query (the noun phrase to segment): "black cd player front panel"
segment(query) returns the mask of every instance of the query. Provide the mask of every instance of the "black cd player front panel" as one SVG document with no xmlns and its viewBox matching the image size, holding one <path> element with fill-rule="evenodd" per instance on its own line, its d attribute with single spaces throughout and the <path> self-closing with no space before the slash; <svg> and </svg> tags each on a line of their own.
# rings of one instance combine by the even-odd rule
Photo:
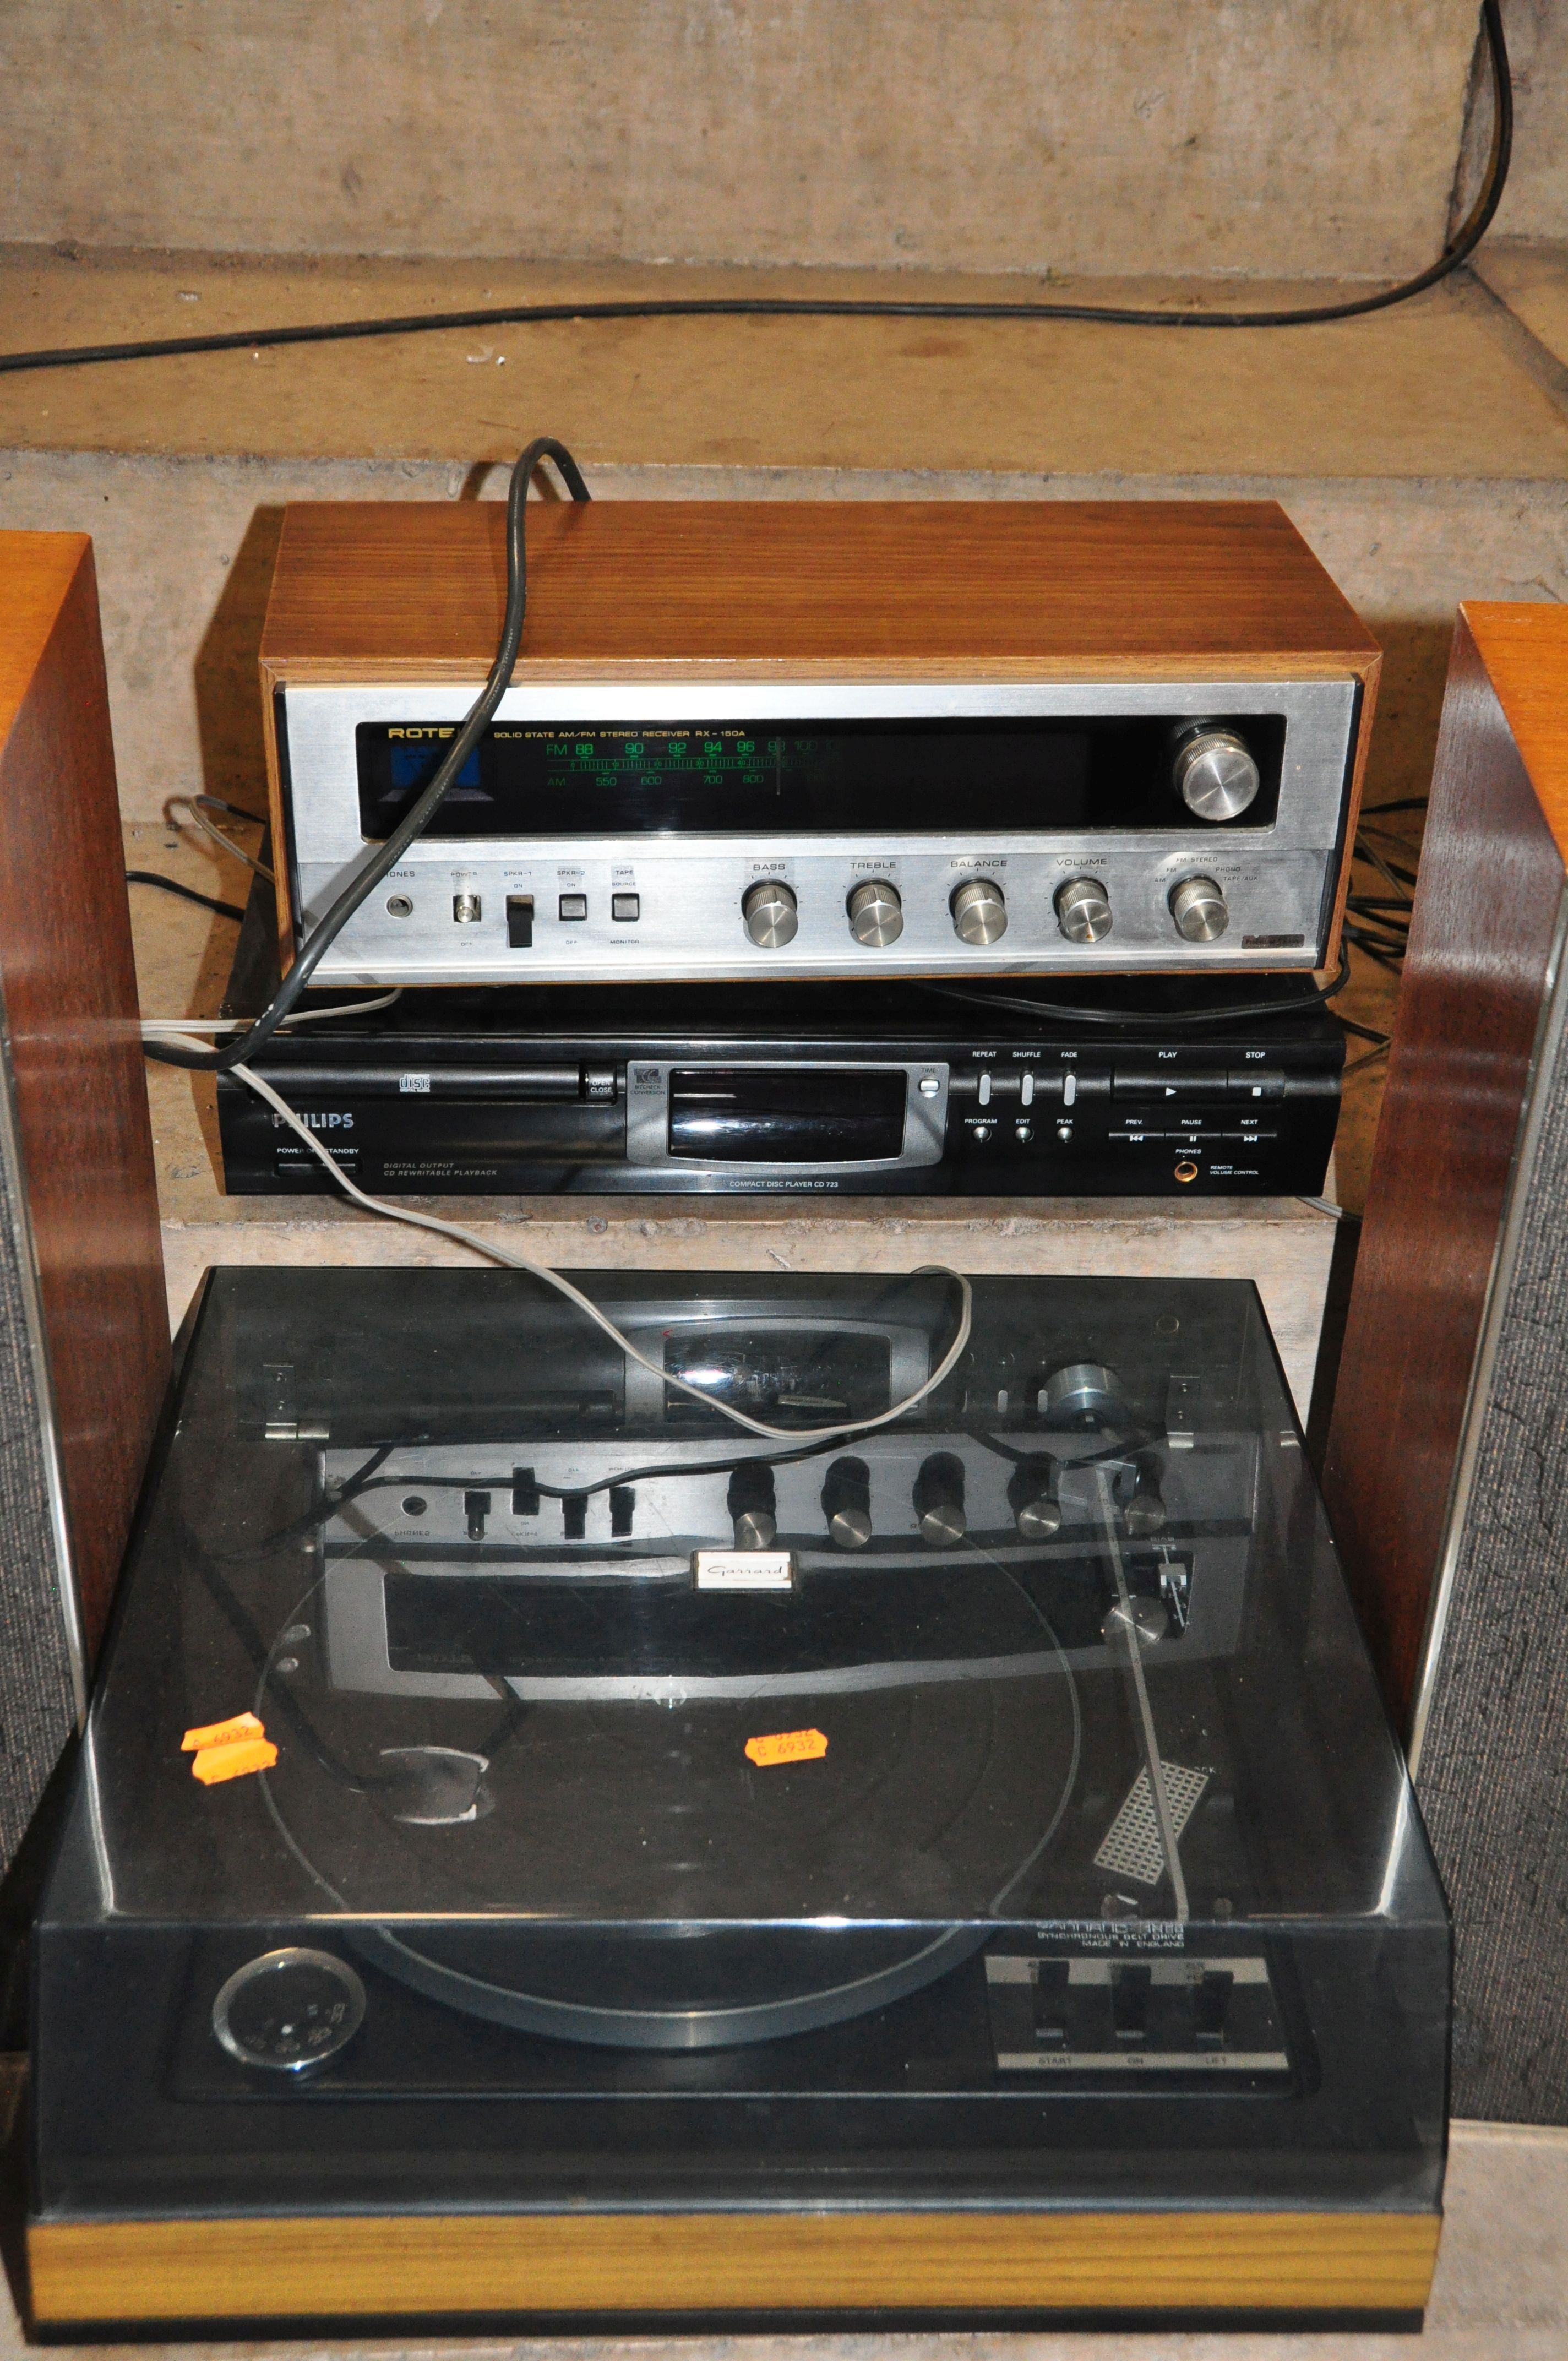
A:
<svg viewBox="0 0 1568 2361">
<path fill-rule="evenodd" d="M 386 1193 L 944 1194 L 1042 1197 L 1318 1194 L 1323 1187 L 1337 1120 L 1343 1046 L 1339 1026 L 1290 983 L 1252 986 L 1278 1012 L 1253 1021 L 1096 1025 L 1040 1021 L 922 994 L 899 1000 L 866 988 L 791 987 L 768 994 L 642 990 L 509 997 L 483 1013 L 468 994 L 414 994 L 376 1016 L 313 1024 L 269 1043 L 256 1067 L 361 1187 Z M 217 1090 L 226 1189 L 232 1193 L 318 1192 L 335 1184 L 307 1145 L 243 1082 L 223 1076 Z M 1183 994 L 1168 987 L 1165 1012 L 1183 1013 Z M 1127 987 L 1152 1009 L 1155 986 Z"/>
</svg>

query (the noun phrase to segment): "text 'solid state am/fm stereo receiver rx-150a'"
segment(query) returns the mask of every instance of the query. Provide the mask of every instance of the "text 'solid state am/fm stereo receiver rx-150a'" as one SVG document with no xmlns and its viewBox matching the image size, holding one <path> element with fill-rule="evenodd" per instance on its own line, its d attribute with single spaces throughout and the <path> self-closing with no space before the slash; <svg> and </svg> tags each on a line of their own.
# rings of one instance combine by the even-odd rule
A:
<svg viewBox="0 0 1568 2361">
<path fill-rule="evenodd" d="M 1275 503 L 628 502 L 531 506 L 527 626 L 510 688 L 432 823 L 338 934 L 314 972 L 319 984 L 773 981 L 1319 970 L 1333 958 L 1380 653 L 1355 614 Z M 300 505 L 287 511 L 261 653 L 283 962 L 426 786 L 494 658 L 505 592 L 504 511 L 492 503 Z"/>
</svg>

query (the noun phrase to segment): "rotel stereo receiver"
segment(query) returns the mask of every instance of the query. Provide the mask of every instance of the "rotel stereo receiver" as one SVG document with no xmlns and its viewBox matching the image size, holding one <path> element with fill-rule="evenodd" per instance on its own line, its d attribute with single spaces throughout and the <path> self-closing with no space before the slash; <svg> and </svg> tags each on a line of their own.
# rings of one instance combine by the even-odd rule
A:
<svg viewBox="0 0 1568 2361">
<path fill-rule="evenodd" d="M 536 994 L 512 988 L 407 992 L 394 1005 L 277 1034 L 253 1063 L 360 1186 L 375 1193 L 944 1194 L 1047 1197 L 1317 1194 L 1323 1187 L 1339 1112 L 1343 1034 L 1300 981 L 1271 977 L 1253 984 L 1250 1001 L 1275 1004 L 1267 1017 L 1179 1026 L 1052 1022 L 908 986 L 796 984 L 773 987 L 604 986 Z M 278 1114 L 236 1076 L 217 1082 L 225 1183 L 230 1193 L 332 1192 L 332 1176 Z M 1111 1015 L 1119 1002 L 1196 1014 L 1225 986 L 1110 978 L 1084 989 Z"/>
<path fill-rule="evenodd" d="M 527 624 L 510 689 L 433 822 L 344 928 L 315 971 L 321 983 L 756 980 L 1314 970 L 1332 959 L 1379 658 L 1376 644 L 1277 505 L 1263 503 L 631 502 L 530 507 Z M 420 797 L 495 657 L 504 590 L 504 511 L 494 503 L 299 505 L 287 511 L 261 649 L 285 959 Z"/>
</svg>

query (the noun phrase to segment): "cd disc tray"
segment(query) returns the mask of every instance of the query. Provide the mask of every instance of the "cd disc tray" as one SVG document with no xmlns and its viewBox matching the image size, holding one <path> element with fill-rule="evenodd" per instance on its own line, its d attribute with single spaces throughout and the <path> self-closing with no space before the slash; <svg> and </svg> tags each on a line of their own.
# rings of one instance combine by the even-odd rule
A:
<svg viewBox="0 0 1568 2361">
<path fill-rule="evenodd" d="M 963 1360 L 912 1413 L 867 1430 L 939 1364 L 959 1309 L 951 1277 L 577 1274 L 636 1355 L 530 1278 L 510 1272 L 225 1269 L 207 1279 L 92 1712 L 74 1803 L 38 1932 L 31 2268 L 37 2324 L 52 2335 L 247 2321 L 810 2322 L 1419 2313 L 1436 2247 L 1449 2001 L 1447 1920 L 1254 1289 L 1245 1283 L 980 1279 Z M 276 1759 L 208 1784 L 181 1734 L 249 1713 Z M 740 1429 L 683 1383 L 786 1433 L 782 1442 Z"/>
</svg>

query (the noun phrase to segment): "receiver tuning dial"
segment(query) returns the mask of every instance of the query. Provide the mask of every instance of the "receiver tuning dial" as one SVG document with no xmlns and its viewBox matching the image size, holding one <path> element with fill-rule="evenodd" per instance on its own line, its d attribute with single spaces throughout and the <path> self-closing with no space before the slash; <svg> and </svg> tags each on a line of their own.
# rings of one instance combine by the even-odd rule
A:
<svg viewBox="0 0 1568 2361">
<path fill-rule="evenodd" d="M 959 885 L 951 895 L 950 907 L 955 930 L 961 940 L 980 949 L 996 942 L 1007 929 L 1007 915 L 1003 889 L 992 881 L 975 879 Z"/>
<path fill-rule="evenodd" d="M 901 898 L 894 885 L 880 880 L 865 882 L 856 886 L 849 897 L 848 911 L 850 931 L 856 941 L 868 948 L 885 948 L 896 940 L 903 931 Z"/>
<path fill-rule="evenodd" d="M 1102 939 L 1112 930 L 1113 917 L 1107 892 L 1102 882 L 1090 878 L 1076 878 L 1060 886 L 1054 899 L 1061 933 L 1074 943 L 1091 944 Z"/>
<path fill-rule="evenodd" d="M 798 921 L 796 896 L 790 886 L 779 880 L 767 880 L 752 885 L 742 897 L 742 915 L 746 931 L 753 945 L 769 950 L 785 947 L 796 935 Z"/>
<path fill-rule="evenodd" d="M 1181 880 L 1169 894 L 1169 906 L 1179 932 L 1189 942 L 1210 942 L 1218 939 L 1228 929 L 1229 915 L 1223 888 L 1213 880 L 1202 875 Z"/>
<path fill-rule="evenodd" d="M 1252 804 L 1261 785 L 1257 763 L 1243 738 L 1232 730 L 1201 726 L 1179 744 L 1173 763 L 1173 780 L 1179 793 L 1193 815 L 1213 824 L 1234 819 Z"/>
</svg>

